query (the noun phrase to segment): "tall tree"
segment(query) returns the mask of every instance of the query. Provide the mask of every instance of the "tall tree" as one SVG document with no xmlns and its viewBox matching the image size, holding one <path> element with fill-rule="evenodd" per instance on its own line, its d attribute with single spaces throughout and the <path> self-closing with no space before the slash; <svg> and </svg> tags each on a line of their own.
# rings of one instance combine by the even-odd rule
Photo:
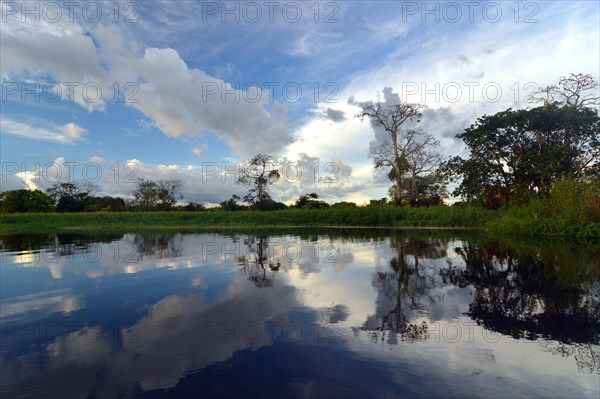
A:
<svg viewBox="0 0 600 399">
<path fill-rule="evenodd" d="M 466 160 L 456 156 L 445 164 L 445 169 L 452 180 L 463 179 L 453 195 L 461 195 L 466 198 L 482 200 L 488 207 L 495 208 L 516 198 L 527 198 L 532 195 L 542 196 L 549 194 L 553 181 L 562 177 L 578 178 L 589 175 L 600 176 L 600 120 L 597 107 L 600 99 L 597 92 L 598 84 L 590 74 L 570 74 L 560 78 L 559 83 L 539 90 L 533 97 L 533 102 L 543 102 L 542 106 L 530 109 L 516 110 L 509 109 L 490 116 L 485 115 L 477 120 L 475 124 L 457 136 L 465 141 L 470 150 L 470 158 Z"/>
<path fill-rule="evenodd" d="M 402 178 L 406 170 L 406 150 L 410 145 L 410 137 L 414 135 L 415 129 L 403 129 L 406 123 L 415 119 L 418 121 L 422 114 L 422 105 L 418 104 L 402 102 L 394 105 L 386 105 L 379 103 L 370 103 L 362 105 L 362 110 L 357 116 L 362 119 L 368 117 L 373 127 L 382 127 L 389 135 L 390 141 L 383 144 L 371 150 L 371 156 L 374 160 L 376 168 L 381 167 L 390 167 L 394 169 L 396 186 L 395 191 L 395 202 L 397 206 L 401 205 L 402 199 L 401 190 Z"/>
<path fill-rule="evenodd" d="M 268 186 L 276 182 L 280 177 L 280 172 L 274 168 L 271 156 L 264 154 L 258 154 L 240 168 L 240 175 L 236 183 L 243 184 L 249 187 L 248 192 L 243 200 L 256 207 L 260 210 L 264 210 L 267 201 L 271 199 L 267 191 Z"/>
<path fill-rule="evenodd" d="M 478 119 L 476 123 L 457 136 L 465 141 L 470 151 L 470 158 L 466 160 L 456 156 L 446 164 L 446 169 L 455 178 L 463 178 L 454 194 L 470 199 L 479 198 L 489 207 L 495 208 L 516 198 L 525 199 L 532 195 L 544 196 L 548 193 L 552 184 L 557 178 L 566 177 L 578 178 L 585 175 L 600 173 L 600 120 L 596 111 L 589 108 L 552 103 L 532 109 L 515 111 L 510 109 L 490 116 L 486 115 Z"/>
<path fill-rule="evenodd" d="M 423 179 L 428 175 L 436 172 L 441 163 L 441 155 L 435 150 L 439 145 L 439 141 L 430 134 L 425 132 L 421 129 L 407 129 L 397 141 L 397 152 L 394 151 L 394 146 L 389 140 L 376 147 L 372 148 L 369 155 L 374 160 L 376 168 L 385 167 L 391 168 L 387 176 L 395 183 L 391 188 L 393 194 L 392 197 L 396 199 L 406 196 L 409 203 L 414 204 L 419 200 L 420 195 L 418 182 L 423 183 L 432 179 Z M 400 157 L 399 164 L 395 162 L 396 152 Z M 397 175 L 400 170 L 400 176 Z"/>
</svg>

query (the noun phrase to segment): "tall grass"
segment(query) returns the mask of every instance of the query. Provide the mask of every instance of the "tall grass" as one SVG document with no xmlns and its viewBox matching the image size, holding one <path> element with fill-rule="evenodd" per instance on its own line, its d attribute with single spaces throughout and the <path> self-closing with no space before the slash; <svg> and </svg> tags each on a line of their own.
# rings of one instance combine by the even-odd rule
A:
<svg viewBox="0 0 600 399">
<path fill-rule="evenodd" d="M 110 229 L 181 228 L 237 226 L 245 227 L 266 226 L 332 226 L 373 227 L 431 227 L 480 228 L 489 220 L 494 217 L 495 212 L 476 207 L 457 207 L 439 206 L 427 208 L 399 208 L 382 205 L 359 208 L 293 209 L 265 212 L 251 211 L 227 212 L 223 211 L 203 212 L 165 212 L 99 213 L 40 213 L 6 214 L 0 215 L 0 233 L 41 232 L 62 229 Z"/>
<path fill-rule="evenodd" d="M 536 236 L 565 239 L 587 240 L 589 241 L 600 240 L 600 179 L 577 182 L 565 179 L 556 182 L 548 198 L 532 200 L 526 205 L 514 207 L 499 212 L 499 217 L 489 221 L 487 225 L 488 230 L 494 233 L 507 234 L 519 236 Z"/>
</svg>

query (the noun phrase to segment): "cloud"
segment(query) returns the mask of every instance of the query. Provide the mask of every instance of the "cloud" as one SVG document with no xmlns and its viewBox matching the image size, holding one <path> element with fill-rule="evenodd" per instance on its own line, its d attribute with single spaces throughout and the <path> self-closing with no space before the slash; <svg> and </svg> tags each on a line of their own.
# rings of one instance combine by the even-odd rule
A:
<svg viewBox="0 0 600 399">
<path fill-rule="evenodd" d="M 106 89 L 101 92 L 108 95 L 109 91 L 106 72 L 101 65 L 101 59 L 94 44 L 93 39 L 78 24 L 61 22 L 53 23 L 46 22 L 44 18 L 35 23 L 33 17 L 23 22 L 18 18 L 7 18 L 2 25 L 2 33 L 0 37 L 0 45 L 2 49 L 0 68 L 3 72 L 2 79 L 10 81 L 11 76 L 24 75 L 31 79 L 38 78 L 45 82 L 49 76 L 55 81 L 61 83 L 71 83 L 73 88 L 69 93 L 67 88 L 61 87 L 61 98 L 67 98 L 83 107 L 89 111 L 106 109 L 103 98 L 96 99 L 90 88 L 88 98 L 84 86 L 89 85 L 98 85 Z"/>
<path fill-rule="evenodd" d="M 200 147 L 193 147 L 192 150 L 193 155 L 199 158 L 203 155 L 204 148 Z"/>
<path fill-rule="evenodd" d="M 72 144 L 82 140 L 87 133 L 87 130 L 73 123 L 68 123 L 62 126 L 53 124 L 46 124 L 46 126 L 33 126 L 27 123 L 19 122 L 6 118 L 1 118 L 0 123 L 3 133 L 29 139 L 53 142 L 63 144 Z"/>
<path fill-rule="evenodd" d="M 3 52 L 1 67 L 6 80 L 29 78 L 43 82 L 56 81 L 63 84 L 56 87 L 61 91 L 60 99 L 71 101 L 90 111 L 106 109 L 106 100 L 112 99 L 116 84 L 131 97 L 125 102 L 152 120 L 152 124 L 168 136 L 176 137 L 214 133 L 228 144 L 236 155 L 247 155 L 260 152 L 278 153 L 294 140 L 293 131 L 288 127 L 287 108 L 273 100 L 268 88 L 256 86 L 240 87 L 235 83 L 216 78 L 197 68 L 189 68 L 176 49 L 147 47 L 142 51 L 143 46 L 135 42 L 125 42 L 117 29 L 101 25 L 84 27 L 74 23 L 61 22 L 53 24 L 18 23 L 15 18 L 9 18 L 9 23 L 2 27 L 1 41 Z M 125 90 L 125 84 L 134 83 L 133 89 Z M 77 131 L 70 129 L 68 133 L 77 136 Z M 233 64 L 227 64 L 227 69 L 233 71 Z M 63 85 L 72 81 L 71 87 Z"/>
<path fill-rule="evenodd" d="M 87 132 L 87 130 L 73 123 L 68 123 L 64 126 L 65 136 L 68 138 L 72 140 L 78 140 L 82 138 Z"/>
<path fill-rule="evenodd" d="M 142 82 L 139 86 L 139 102 L 132 105 L 154 121 L 156 126 L 169 136 L 178 137 L 184 135 L 199 135 L 203 133 L 213 132 L 226 141 L 234 153 L 247 155 L 260 152 L 274 153 L 280 151 L 294 140 L 293 133 L 287 126 L 286 108 L 275 103 L 269 104 L 270 93 L 260 88 L 250 87 L 246 90 L 236 89 L 229 83 L 213 77 L 198 69 L 188 67 L 175 50 L 167 49 L 148 48 L 141 59 L 133 64 Z M 272 106 L 272 110 L 267 112 L 267 106 Z"/>
<path fill-rule="evenodd" d="M 320 115 L 324 119 L 329 120 L 336 123 L 339 123 L 347 120 L 347 119 L 344 112 L 340 110 L 335 110 L 331 108 L 327 108 L 325 112 Z"/>
</svg>

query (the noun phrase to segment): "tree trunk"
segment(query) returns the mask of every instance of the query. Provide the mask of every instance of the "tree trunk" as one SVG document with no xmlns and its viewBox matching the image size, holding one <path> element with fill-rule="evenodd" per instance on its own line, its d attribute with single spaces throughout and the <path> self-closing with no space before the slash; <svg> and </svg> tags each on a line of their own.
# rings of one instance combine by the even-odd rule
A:
<svg viewBox="0 0 600 399">
<path fill-rule="evenodd" d="M 402 176 L 401 172 L 400 157 L 398 150 L 397 139 L 397 133 L 392 133 L 391 135 L 394 152 L 394 158 L 396 174 L 395 201 L 396 206 L 401 206 L 401 180 Z"/>
<path fill-rule="evenodd" d="M 395 193 L 395 202 L 396 206 L 401 206 L 401 198 L 400 183 L 400 179 L 398 178 L 396 178 Z M 397 176 L 399 173 L 398 169 L 396 172 Z"/>
</svg>

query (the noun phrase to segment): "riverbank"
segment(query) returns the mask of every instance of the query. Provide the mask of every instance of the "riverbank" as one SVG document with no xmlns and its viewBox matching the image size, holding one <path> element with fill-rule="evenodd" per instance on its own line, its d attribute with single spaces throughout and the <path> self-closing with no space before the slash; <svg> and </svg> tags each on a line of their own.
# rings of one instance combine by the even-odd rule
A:
<svg viewBox="0 0 600 399">
<path fill-rule="evenodd" d="M 353 208 L 305 209 L 292 209 L 265 212 L 253 211 L 228 212 L 219 210 L 198 212 L 140 212 L 88 213 L 44 213 L 0 214 L 0 234 L 23 234 L 80 230 L 87 231 L 109 230 L 114 231 L 173 230 L 192 230 L 196 228 L 250 227 L 328 227 L 474 229 L 505 235 L 528 236 L 583 240 L 598 240 L 600 236 L 600 225 L 597 221 L 572 217 L 548 217 L 524 208 L 496 211 L 483 209 L 475 206 L 440 206 L 424 208 L 382 206 Z"/>
</svg>

